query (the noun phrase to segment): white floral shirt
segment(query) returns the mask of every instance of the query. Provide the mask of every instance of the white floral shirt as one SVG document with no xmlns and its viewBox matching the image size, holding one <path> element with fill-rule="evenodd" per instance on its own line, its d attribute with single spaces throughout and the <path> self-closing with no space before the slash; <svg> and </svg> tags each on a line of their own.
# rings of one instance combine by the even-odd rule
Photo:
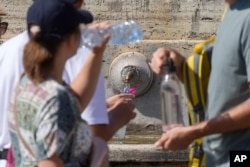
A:
<svg viewBox="0 0 250 167">
<path fill-rule="evenodd" d="M 63 86 L 53 80 L 47 80 L 37 85 L 33 84 L 26 76 L 23 76 L 17 88 L 16 94 L 14 98 L 9 116 L 9 123 L 11 139 L 14 156 L 16 167 L 36 167 L 39 161 L 49 158 L 56 153 L 63 161 L 65 166 L 72 167 L 77 167 L 85 163 L 86 163 L 92 144 L 92 135 L 86 121 L 81 119 L 80 112 L 77 101 L 73 94 L 67 86 Z"/>
</svg>

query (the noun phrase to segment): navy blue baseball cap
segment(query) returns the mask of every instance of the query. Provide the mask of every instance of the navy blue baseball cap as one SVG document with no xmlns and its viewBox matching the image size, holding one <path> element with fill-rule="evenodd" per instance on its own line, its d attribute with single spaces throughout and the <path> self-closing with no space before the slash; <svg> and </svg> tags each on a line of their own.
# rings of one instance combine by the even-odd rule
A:
<svg viewBox="0 0 250 167">
<path fill-rule="evenodd" d="M 27 14 L 27 22 L 28 30 L 31 31 L 30 29 L 30 25 L 36 25 L 36 31 L 40 31 L 38 32 L 42 35 L 40 36 L 53 37 L 57 37 L 59 38 L 65 35 L 73 30 L 82 23 L 84 24 L 88 24 L 92 22 L 93 21 L 93 17 L 91 13 L 89 11 L 85 10 L 79 10 L 74 7 L 72 3 L 67 0 L 35 0 L 31 6 L 29 8 Z"/>
</svg>

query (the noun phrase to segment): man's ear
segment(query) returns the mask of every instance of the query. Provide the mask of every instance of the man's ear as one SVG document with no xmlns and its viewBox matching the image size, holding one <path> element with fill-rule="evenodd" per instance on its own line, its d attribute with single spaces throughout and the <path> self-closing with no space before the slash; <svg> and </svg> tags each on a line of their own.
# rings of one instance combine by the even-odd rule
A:
<svg viewBox="0 0 250 167">
<path fill-rule="evenodd" d="M 0 22 L 0 35 L 6 34 L 5 33 L 8 27 L 8 23 L 6 22 Z"/>
<path fill-rule="evenodd" d="M 78 9 L 80 9 L 81 8 L 83 4 L 83 0 L 76 0 L 74 4 L 74 6 Z"/>
</svg>

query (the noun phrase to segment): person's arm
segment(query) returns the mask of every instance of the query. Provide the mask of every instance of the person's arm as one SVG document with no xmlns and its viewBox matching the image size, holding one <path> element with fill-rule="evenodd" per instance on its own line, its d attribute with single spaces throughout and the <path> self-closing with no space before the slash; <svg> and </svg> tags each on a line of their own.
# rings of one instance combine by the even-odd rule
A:
<svg viewBox="0 0 250 167">
<path fill-rule="evenodd" d="M 109 124 L 100 124 L 90 125 L 91 130 L 93 134 L 93 135 L 98 136 L 107 141 L 109 141 L 117 131 L 118 130 L 123 126 L 127 124 L 130 120 L 134 118 L 136 115 L 134 111 L 134 107 L 135 107 L 133 102 L 134 98 L 134 94 L 119 94 L 111 97 L 106 100 L 107 104 L 109 121 Z"/>
<path fill-rule="evenodd" d="M 88 167 L 107 167 L 109 166 L 108 155 L 109 150 L 108 149 L 106 142 L 100 138 L 94 136 L 93 138 L 93 142 L 90 154 L 89 155 Z M 47 159 L 43 160 L 38 163 L 38 167 L 62 167 L 68 164 L 64 164 L 64 163 L 61 158 L 59 158 L 55 153 L 54 155 Z M 67 165 L 71 166 L 71 164 L 69 164 Z M 81 166 L 80 162 L 79 165 Z"/>
<path fill-rule="evenodd" d="M 64 164 L 62 160 L 56 155 L 51 156 L 53 157 L 40 161 L 38 164 L 38 167 L 60 167 L 64 166 Z"/>
<path fill-rule="evenodd" d="M 93 143 L 90 157 L 89 162 L 89 167 L 109 167 L 109 161 L 108 157 L 109 151 L 106 141 L 105 142 L 102 138 L 94 136 L 93 139 Z"/>
<path fill-rule="evenodd" d="M 94 93 L 98 79 L 102 64 L 102 60 L 105 49 L 110 37 L 110 34 L 105 36 L 103 42 L 99 45 L 93 48 L 88 58 L 84 64 L 80 71 L 74 80 L 70 84 L 75 93 L 78 95 L 79 100 L 81 107 L 81 112 L 86 107 Z M 105 28 L 109 28 L 110 24 L 108 22 L 104 22 L 99 24 L 95 24 L 95 28 L 99 29 Z"/>
<path fill-rule="evenodd" d="M 227 111 L 213 119 L 208 120 L 192 126 L 186 127 L 182 127 L 173 129 L 167 133 L 164 133 L 161 137 L 155 144 L 156 147 L 160 147 L 167 150 L 177 150 L 186 149 L 191 142 L 195 139 L 209 135 L 213 134 L 224 133 L 228 133 L 241 130 L 248 129 L 250 128 L 250 101 L 247 101 Z"/>
<path fill-rule="evenodd" d="M 110 37 L 110 35 L 107 36 L 106 35 L 102 44 L 92 49 L 92 51 L 86 62 L 74 80 L 70 84 L 72 89 L 77 95 L 79 99 L 81 110 L 81 111 L 86 107 L 94 93 L 96 86 L 102 63 L 102 58 L 107 44 Z"/>
</svg>

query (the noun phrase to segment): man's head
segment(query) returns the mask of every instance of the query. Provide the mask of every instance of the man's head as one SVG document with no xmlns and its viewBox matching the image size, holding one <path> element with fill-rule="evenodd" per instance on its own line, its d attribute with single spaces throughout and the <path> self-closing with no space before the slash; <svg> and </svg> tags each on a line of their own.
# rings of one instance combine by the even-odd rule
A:
<svg viewBox="0 0 250 167">
<path fill-rule="evenodd" d="M 238 0 L 225 0 L 225 2 L 229 5 L 231 5 L 237 1 Z"/>
<path fill-rule="evenodd" d="M 66 0 L 66 1 L 73 3 L 74 6 L 78 9 L 80 9 L 83 4 L 84 4 L 84 0 Z M 36 0 L 32 0 L 34 1 Z"/>
<path fill-rule="evenodd" d="M 84 0 L 68 0 L 72 2 L 77 9 L 79 9 L 83 6 L 82 5 L 86 4 L 84 2 Z"/>
</svg>

